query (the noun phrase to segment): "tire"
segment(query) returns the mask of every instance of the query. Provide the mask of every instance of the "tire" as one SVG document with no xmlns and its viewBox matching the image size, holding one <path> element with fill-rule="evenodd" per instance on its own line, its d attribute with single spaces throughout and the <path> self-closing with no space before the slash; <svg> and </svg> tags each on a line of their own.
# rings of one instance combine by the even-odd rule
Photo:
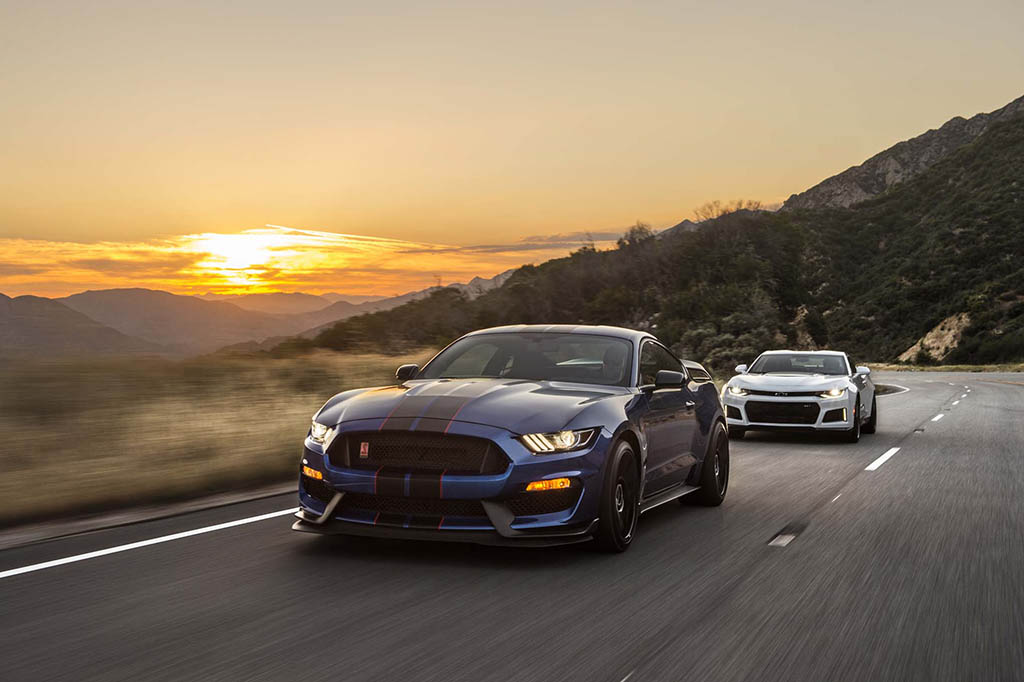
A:
<svg viewBox="0 0 1024 682">
<path fill-rule="evenodd" d="M 741 440 L 745 437 L 746 429 L 741 427 L 729 426 L 728 429 L 728 438 L 735 440 Z"/>
<path fill-rule="evenodd" d="M 724 426 L 718 421 L 708 439 L 709 446 L 701 468 L 700 490 L 682 498 L 682 501 L 691 501 L 702 506 L 720 506 L 724 500 L 727 492 L 729 479 L 729 434 Z"/>
<path fill-rule="evenodd" d="M 599 508 L 599 526 L 595 538 L 596 546 L 603 551 L 613 553 L 621 553 L 628 549 L 634 537 L 639 515 L 640 486 L 636 456 L 631 445 L 625 441 L 621 441 L 615 446 L 607 467 Z"/>
<path fill-rule="evenodd" d="M 877 424 L 877 404 L 876 397 L 873 396 L 871 407 L 871 414 L 867 422 L 862 426 L 862 433 L 869 434 L 873 434 L 876 432 Z"/>
<path fill-rule="evenodd" d="M 848 443 L 855 443 L 859 442 L 861 431 L 861 408 L 858 400 L 853 417 L 853 426 L 843 433 L 843 440 Z"/>
</svg>

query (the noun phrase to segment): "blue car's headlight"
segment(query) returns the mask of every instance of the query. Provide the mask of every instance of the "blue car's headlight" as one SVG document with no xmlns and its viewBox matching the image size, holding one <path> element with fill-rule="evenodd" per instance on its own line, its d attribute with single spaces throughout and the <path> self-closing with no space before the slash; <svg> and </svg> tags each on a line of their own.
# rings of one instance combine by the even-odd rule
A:
<svg viewBox="0 0 1024 682">
<path fill-rule="evenodd" d="M 326 447 L 333 440 L 336 430 L 332 428 L 313 420 L 311 425 L 310 434 L 311 440 Z"/>
<path fill-rule="evenodd" d="M 520 437 L 521 442 L 534 454 L 546 454 L 571 451 L 584 448 L 590 443 L 596 432 L 595 428 L 578 430 L 569 430 L 552 433 L 527 434 Z"/>
</svg>

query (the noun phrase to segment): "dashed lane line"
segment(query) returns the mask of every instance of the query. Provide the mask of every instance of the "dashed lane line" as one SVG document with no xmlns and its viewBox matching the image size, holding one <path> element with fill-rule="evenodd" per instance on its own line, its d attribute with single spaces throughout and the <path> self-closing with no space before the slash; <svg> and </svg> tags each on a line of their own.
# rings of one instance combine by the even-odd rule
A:
<svg viewBox="0 0 1024 682">
<path fill-rule="evenodd" d="M 875 471 L 880 467 L 900 450 L 900 447 L 893 447 L 888 450 L 882 455 L 868 465 L 865 469 L 867 471 Z"/>
</svg>

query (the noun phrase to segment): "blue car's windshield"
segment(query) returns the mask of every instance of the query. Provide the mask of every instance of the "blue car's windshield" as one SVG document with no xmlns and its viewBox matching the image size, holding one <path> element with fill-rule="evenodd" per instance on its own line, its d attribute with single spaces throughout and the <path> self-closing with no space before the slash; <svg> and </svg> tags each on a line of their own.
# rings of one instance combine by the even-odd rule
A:
<svg viewBox="0 0 1024 682">
<path fill-rule="evenodd" d="M 759 356 L 747 372 L 751 374 L 762 374 L 781 373 L 790 374 L 797 373 L 835 375 L 844 375 L 848 374 L 846 362 L 841 355 L 829 355 L 789 353 L 773 353 Z"/>
<path fill-rule="evenodd" d="M 631 345 L 629 341 L 613 337 L 574 333 L 496 333 L 470 336 L 455 342 L 436 357 L 419 373 L 418 378 L 470 378 L 481 377 L 574 382 L 605 385 L 628 386 L 631 378 Z"/>
</svg>

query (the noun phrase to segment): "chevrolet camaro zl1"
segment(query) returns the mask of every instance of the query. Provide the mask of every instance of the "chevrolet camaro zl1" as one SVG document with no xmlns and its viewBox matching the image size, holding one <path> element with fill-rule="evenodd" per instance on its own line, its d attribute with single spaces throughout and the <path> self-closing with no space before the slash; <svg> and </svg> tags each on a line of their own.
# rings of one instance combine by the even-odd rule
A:
<svg viewBox="0 0 1024 682">
<path fill-rule="evenodd" d="M 605 550 L 622 552 L 630 546 L 641 512 L 683 497 L 711 507 L 723 503 L 729 479 L 729 444 L 720 397 L 708 373 L 696 362 L 682 362 L 648 333 L 603 326 L 539 325 L 502 327 L 473 332 L 453 342 L 422 367 L 404 364 L 395 374 L 399 385 L 346 391 L 333 397 L 316 413 L 304 444 L 299 481 L 300 510 L 293 528 L 298 531 L 507 544 L 549 545 L 594 541 Z"/>
<path fill-rule="evenodd" d="M 736 367 L 737 374 L 723 387 L 722 396 L 725 405 L 730 438 L 742 438 L 747 430 L 780 428 L 789 429 L 808 429 L 839 432 L 848 442 L 858 442 L 861 433 L 875 433 L 878 418 L 874 387 L 867 367 L 855 367 L 845 353 L 832 351 L 797 352 L 793 351 L 767 351 L 759 356 L 750 366 L 740 365 Z"/>
</svg>

